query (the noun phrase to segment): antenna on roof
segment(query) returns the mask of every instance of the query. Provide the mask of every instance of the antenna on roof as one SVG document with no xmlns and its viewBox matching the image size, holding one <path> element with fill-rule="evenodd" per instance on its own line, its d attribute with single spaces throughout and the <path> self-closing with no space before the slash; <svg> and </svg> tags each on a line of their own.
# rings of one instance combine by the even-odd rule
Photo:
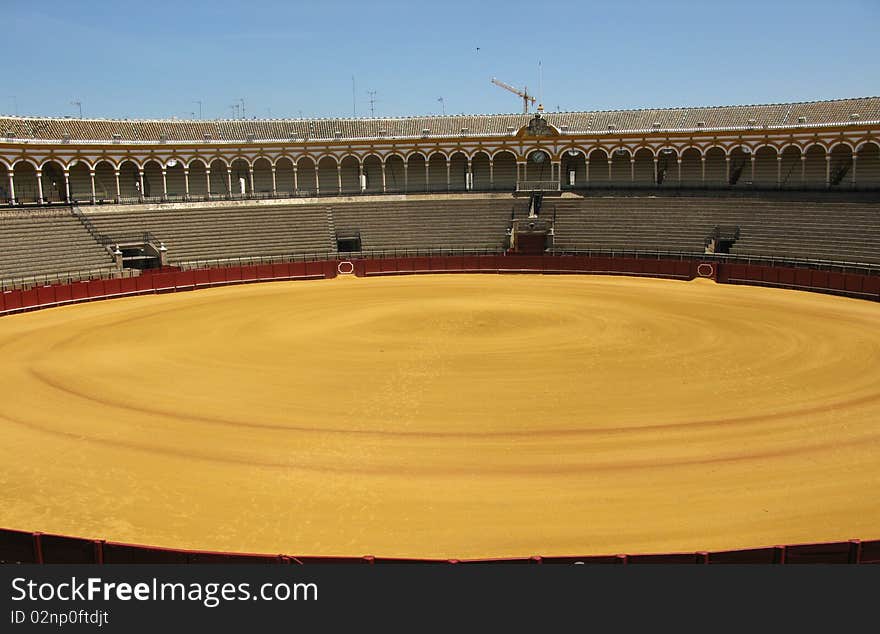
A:
<svg viewBox="0 0 880 634">
<path fill-rule="evenodd" d="M 543 73 L 542 64 L 541 60 L 538 61 L 539 83 L 539 93 L 538 98 L 539 100 L 537 108 L 537 112 L 543 112 Z"/>
<path fill-rule="evenodd" d="M 244 98 L 240 98 L 239 100 L 241 104 L 241 118 L 244 119 L 245 117 L 245 103 Z"/>
<path fill-rule="evenodd" d="M 438 100 L 441 104 L 442 108 L 442 113 L 445 117 L 445 102 L 443 97 L 442 96 L 438 98 Z"/>
<path fill-rule="evenodd" d="M 71 101 L 70 104 L 73 105 L 77 106 L 79 110 L 79 118 L 82 119 L 82 105 L 81 101 L 75 100 L 77 101 Z"/>
<path fill-rule="evenodd" d="M 375 118 L 375 113 L 374 106 L 376 101 L 375 96 L 378 92 L 375 90 L 370 90 L 366 93 L 371 96 L 369 102 L 370 104 L 371 118 Z"/>
</svg>

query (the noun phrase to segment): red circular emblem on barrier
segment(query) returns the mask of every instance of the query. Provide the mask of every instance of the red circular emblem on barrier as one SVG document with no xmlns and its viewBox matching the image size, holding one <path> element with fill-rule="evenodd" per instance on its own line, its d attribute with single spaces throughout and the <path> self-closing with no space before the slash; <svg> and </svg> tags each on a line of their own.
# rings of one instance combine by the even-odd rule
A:
<svg viewBox="0 0 880 634">
<path fill-rule="evenodd" d="M 354 266 L 352 262 L 348 261 L 339 261 L 337 268 L 338 273 L 343 275 L 348 274 L 352 274 L 354 271 Z"/>
<path fill-rule="evenodd" d="M 698 265 L 697 270 L 698 275 L 702 277 L 712 277 L 714 273 L 714 265 L 706 263 L 702 263 Z"/>
</svg>

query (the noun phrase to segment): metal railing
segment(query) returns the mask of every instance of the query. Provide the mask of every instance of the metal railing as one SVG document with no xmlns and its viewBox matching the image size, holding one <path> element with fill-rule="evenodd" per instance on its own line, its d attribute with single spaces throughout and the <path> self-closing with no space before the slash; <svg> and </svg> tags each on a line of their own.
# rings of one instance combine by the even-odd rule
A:
<svg viewBox="0 0 880 634">
<path fill-rule="evenodd" d="M 26 290 L 35 287 L 62 284 L 99 279 L 106 279 L 135 277 L 139 276 L 141 272 L 135 269 L 124 269 L 120 272 L 115 266 L 85 269 L 74 271 L 17 276 L 13 276 L 0 279 L 0 291 L 6 291 L 19 289 Z"/>
<path fill-rule="evenodd" d="M 596 257 L 630 257 L 638 259 L 669 259 L 710 261 L 816 269 L 869 274 L 880 274 L 880 264 L 841 260 L 831 260 L 819 258 L 800 258 L 742 253 L 738 254 L 708 253 L 697 251 L 679 251 L 645 250 L 620 248 L 588 249 L 563 249 L 555 248 L 548 251 L 548 255 L 562 255 Z"/>
<path fill-rule="evenodd" d="M 822 192 L 843 193 L 877 193 L 880 189 L 877 185 L 864 186 L 859 184 L 855 186 L 848 182 L 827 186 L 823 183 L 789 184 L 784 182 L 779 185 L 769 184 L 742 183 L 733 185 L 723 182 L 703 183 L 668 181 L 663 183 L 622 181 L 617 183 L 604 181 L 570 184 L 560 181 L 518 181 L 515 185 L 511 184 L 472 188 L 450 187 L 414 189 L 388 188 L 384 191 L 319 191 L 312 189 L 300 189 L 295 192 L 288 191 L 239 193 L 183 194 L 172 194 L 164 196 L 122 196 L 112 199 L 99 199 L 93 202 L 90 198 L 67 201 L 45 201 L 41 204 L 34 200 L 23 201 L 18 197 L 13 205 L 8 198 L 0 198 L 0 204 L 11 208 L 65 206 L 76 204 L 95 206 L 114 204 L 126 205 L 225 201 L 238 200 L 265 200 L 340 197 L 361 197 L 410 194 L 415 195 L 427 194 L 520 193 L 533 191 L 572 192 L 608 191 L 625 192 L 629 191 L 682 192 L 722 192 L 726 194 L 755 192 L 766 193 L 776 192 L 795 193 L 799 192 L 812 193 Z"/>
<path fill-rule="evenodd" d="M 173 264 L 184 270 L 219 267 L 224 266 L 239 266 L 296 262 L 304 262 L 324 260 L 353 260 L 422 257 L 504 255 L 504 248 L 447 248 L 443 248 L 415 249 L 374 249 L 355 252 L 340 252 L 331 250 L 303 253 L 233 257 L 225 258 L 206 258 L 178 261 Z"/>
<path fill-rule="evenodd" d="M 706 261 L 816 269 L 836 272 L 880 275 L 880 264 L 813 258 L 791 258 L 754 254 L 710 254 L 694 251 L 671 251 L 622 249 L 551 249 L 545 254 L 553 256 L 567 256 Z M 422 257 L 507 255 L 505 249 L 489 247 L 481 248 L 449 248 L 410 249 L 374 249 L 355 252 L 317 251 L 289 254 L 260 255 L 220 258 L 199 258 L 170 263 L 184 270 L 230 266 L 239 266 L 342 259 L 351 260 Z M 0 279 L 0 291 L 93 279 L 103 279 L 117 277 L 133 277 L 141 274 L 140 270 L 124 269 L 120 272 L 114 267 L 11 277 Z"/>
</svg>

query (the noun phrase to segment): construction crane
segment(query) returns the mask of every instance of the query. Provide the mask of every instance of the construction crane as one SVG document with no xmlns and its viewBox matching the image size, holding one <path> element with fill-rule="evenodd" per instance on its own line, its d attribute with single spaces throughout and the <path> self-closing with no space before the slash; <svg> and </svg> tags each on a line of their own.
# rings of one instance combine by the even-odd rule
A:
<svg viewBox="0 0 880 634">
<path fill-rule="evenodd" d="M 523 113 L 528 115 L 529 109 L 529 104 L 535 105 L 536 98 L 528 93 L 527 86 L 522 91 L 510 85 L 495 78 L 492 78 L 490 82 L 517 95 L 523 99 Z"/>
</svg>

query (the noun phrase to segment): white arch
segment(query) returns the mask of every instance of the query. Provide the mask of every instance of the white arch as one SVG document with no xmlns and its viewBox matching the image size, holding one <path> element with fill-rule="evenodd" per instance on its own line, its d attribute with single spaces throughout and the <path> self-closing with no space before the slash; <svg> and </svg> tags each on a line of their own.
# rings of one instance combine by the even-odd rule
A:
<svg viewBox="0 0 880 634">
<path fill-rule="evenodd" d="M 196 162 L 200 163 L 207 169 L 210 165 L 210 161 L 203 157 L 199 156 L 194 156 L 196 157 L 192 157 L 186 165 L 187 169 L 191 169 Z"/>
<path fill-rule="evenodd" d="M 301 161 L 305 160 L 309 160 L 317 167 L 318 162 L 314 156 L 310 154 L 300 154 L 294 162 L 294 166 L 298 166 Z"/>
<path fill-rule="evenodd" d="M 702 148 L 696 145 L 688 144 L 690 145 L 681 146 L 678 156 L 683 157 L 685 153 L 691 150 L 695 150 L 701 158 L 704 154 Z"/>
<path fill-rule="evenodd" d="M 121 169 L 125 163 L 130 163 L 134 165 L 139 171 L 142 171 L 143 166 L 139 160 L 134 157 L 128 157 L 128 156 L 120 159 L 117 164 L 116 167 L 117 170 Z"/>
<path fill-rule="evenodd" d="M 780 155 L 780 151 L 778 147 L 770 142 L 765 142 L 767 143 L 762 143 L 756 146 L 752 150 L 753 154 L 757 154 L 758 151 L 764 148 L 769 148 L 773 150 L 777 156 Z"/>
<path fill-rule="evenodd" d="M 833 152 L 836 147 L 843 145 L 847 146 L 850 150 L 851 153 L 855 153 L 855 149 L 854 149 L 852 144 L 848 141 L 843 140 L 839 140 L 832 145 L 827 150 L 829 154 Z"/>
<path fill-rule="evenodd" d="M 34 160 L 28 157 L 20 157 L 14 161 L 13 161 L 9 169 L 14 170 L 18 164 L 23 163 L 30 164 L 36 171 L 41 169 Z"/>
<path fill-rule="evenodd" d="M 872 144 L 880 149 L 880 140 L 874 139 L 865 139 L 859 143 L 856 147 L 855 152 L 860 152 L 865 145 Z"/>
<path fill-rule="evenodd" d="M 279 162 L 284 159 L 287 159 L 292 165 L 296 165 L 296 159 L 291 155 L 286 153 L 282 153 L 275 156 L 272 164 L 277 168 Z"/>
<path fill-rule="evenodd" d="M 494 161 L 497 156 L 502 153 L 507 153 L 513 156 L 515 161 L 521 160 L 517 153 L 514 149 L 505 147 L 506 148 L 500 148 L 496 150 L 490 155 L 490 159 Z"/>
<path fill-rule="evenodd" d="M 253 167 L 252 161 L 246 156 L 238 154 L 226 160 L 227 166 L 231 167 L 236 161 L 241 160 L 245 162 L 249 168 Z"/>
<path fill-rule="evenodd" d="M 804 149 L 800 144 L 792 141 L 784 143 L 781 147 L 780 145 L 778 152 L 781 157 L 787 149 L 792 147 L 797 149 L 800 155 L 803 155 Z"/>
<path fill-rule="evenodd" d="M 404 155 L 397 151 L 391 151 L 384 155 L 384 162 L 386 162 L 393 157 L 397 157 L 401 159 L 405 164 L 407 159 L 404 156 Z"/>
<path fill-rule="evenodd" d="M 647 144 L 640 144 L 635 146 L 630 147 L 631 155 L 633 158 L 642 150 L 646 150 L 650 153 L 652 157 L 657 157 L 657 149 L 655 146 Z"/>
<path fill-rule="evenodd" d="M 410 161 L 408 160 L 415 155 L 419 155 L 420 156 L 425 160 L 427 161 L 427 157 L 424 151 L 419 149 L 414 149 L 409 152 L 406 156 L 406 161 Z"/>
<path fill-rule="evenodd" d="M 829 152 L 829 148 L 826 143 L 818 140 L 811 140 L 806 142 L 802 151 L 805 155 L 809 149 L 814 146 L 820 147 L 824 150 L 826 154 Z"/>
<path fill-rule="evenodd" d="M 449 162 L 450 156 L 448 153 L 438 148 L 432 150 L 426 157 L 426 160 L 430 160 L 433 156 L 438 154 L 443 156 L 445 161 Z"/>
</svg>

